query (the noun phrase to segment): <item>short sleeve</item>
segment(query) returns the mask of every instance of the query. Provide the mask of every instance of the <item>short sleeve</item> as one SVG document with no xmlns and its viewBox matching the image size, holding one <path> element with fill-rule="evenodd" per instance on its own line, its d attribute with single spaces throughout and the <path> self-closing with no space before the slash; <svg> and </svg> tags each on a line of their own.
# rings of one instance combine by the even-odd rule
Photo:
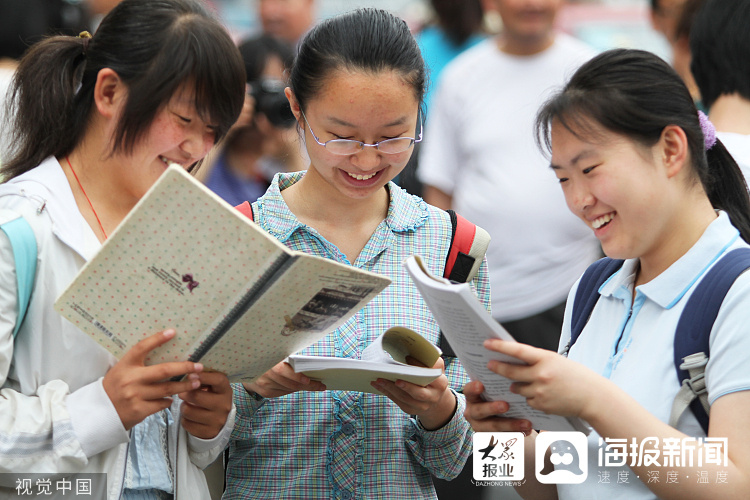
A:
<svg viewBox="0 0 750 500">
<path fill-rule="evenodd" d="M 706 370 L 706 378 L 710 405 L 722 396 L 739 391 L 750 390 L 750 364 L 746 361 L 750 351 L 750 336 L 747 329 L 750 324 L 750 272 L 745 272 L 736 281 L 725 297 L 711 333 L 710 342 L 710 357 Z"/>
</svg>

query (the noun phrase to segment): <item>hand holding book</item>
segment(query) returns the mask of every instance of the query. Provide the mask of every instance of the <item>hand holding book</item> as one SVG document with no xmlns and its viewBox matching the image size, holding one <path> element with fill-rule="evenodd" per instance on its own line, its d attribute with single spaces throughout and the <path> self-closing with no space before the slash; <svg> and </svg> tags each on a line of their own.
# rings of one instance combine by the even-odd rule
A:
<svg viewBox="0 0 750 500">
<path fill-rule="evenodd" d="M 440 350 L 416 332 L 402 327 L 393 327 L 382 334 L 362 351 L 362 359 L 295 355 L 289 356 L 288 361 L 297 373 L 303 373 L 313 379 L 321 381 L 330 390 L 349 390 L 379 394 L 382 393 L 370 384 L 379 379 L 394 381 L 402 380 L 422 386 L 426 386 L 442 374 L 442 368 L 433 368 L 440 356 Z M 418 364 L 412 362 L 407 358 L 413 358 Z"/>
<path fill-rule="evenodd" d="M 587 433 L 589 429 L 584 422 L 579 419 L 548 414 L 529 406 L 525 397 L 511 392 L 510 387 L 512 380 L 498 375 L 487 367 L 489 362 L 493 360 L 516 364 L 524 364 L 520 360 L 506 354 L 488 350 L 483 346 L 486 339 L 499 339 L 509 342 L 516 342 L 510 334 L 498 323 L 492 317 L 480 303 L 466 283 L 457 284 L 431 274 L 422 264 L 419 256 L 412 256 L 403 263 L 440 326 L 442 331 L 472 380 L 479 380 L 484 386 L 483 398 L 488 401 L 505 401 L 511 407 L 504 413 L 504 417 L 530 420 L 535 428 L 553 431 L 581 431 Z"/>
</svg>

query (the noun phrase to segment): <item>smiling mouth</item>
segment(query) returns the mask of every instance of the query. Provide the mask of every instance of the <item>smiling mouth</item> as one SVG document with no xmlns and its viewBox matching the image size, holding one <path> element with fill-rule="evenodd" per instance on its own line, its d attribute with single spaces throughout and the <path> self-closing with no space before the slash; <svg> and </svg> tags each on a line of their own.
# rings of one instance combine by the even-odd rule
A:
<svg viewBox="0 0 750 500">
<path fill-rule="evenodd" d="M 615 213 L 609 213 L 597 218 L 591 222 L 591 226 L 596 230 L 608 225 L 613 218 Z"/>
<path fill-rule="evenodd" d="M 360 175 L 354 174 L 347 172 L 347 175 L 357 180 L 367 180 L 377 175 L 377 172 L 367 175 Z"/>
<path fill-rule="evenodd" d="M 173 165 L 181 167 L 183 167 L 184 166 L 167 158 L 163 156 L 159 156 L 159 159 L 168 166 L 172 166 Z"/>
</svg>

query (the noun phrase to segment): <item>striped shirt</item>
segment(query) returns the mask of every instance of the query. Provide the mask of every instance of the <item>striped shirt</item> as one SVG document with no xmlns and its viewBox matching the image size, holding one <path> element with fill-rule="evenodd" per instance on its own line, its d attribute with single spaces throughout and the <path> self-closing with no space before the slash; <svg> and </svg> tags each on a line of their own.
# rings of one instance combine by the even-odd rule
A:
<svg viewBox="0 0 750 500">
<path fill-rule="evenodd" d="M 225 499 L 380 499 L 436 499 L 430 474 L 447 479 L 455 477 L 461 470 L 471 451 L 471 430 L 463 415 L 466 400 L 458 394 L 458 407 L 452 419 L 439 430 L 427 431 L 385 396 L 347 391 L 297 392 L 282 397 L 256 400 L 239 385 L 234 387 L 237 419 L 229 450 Z M 360 358 L 362 350 L 384 331 L 393 326 L 404 326 L 418 332 L 434 343 L 439 342 L 439 328 L 401 263 L 412 254 L 421 255 L 432 273 L 442 276 L 451 236 L 451 223 L 447 213 L 429 205 L 390 182 L 390 204 L 387 217 L 377 228 L 353 265 L 391 278 L 393 283 L 341 327 L 300 354 Z M 258 224 L 292 249 L 350 264 L 346 256 L 314 229 L 299 222 L 286 205 L 279 192 L 300 179 L 304 172 L 277 175 L 267 193 L 253 205 L 254 218 Z M 469 380 L 458 360 L 447 360 L 446 373 L 452 389 L 459 390 Z M 489 279 L 484 262 L 474 282 L 483 304 L 489 309 Z"/>
</svg>

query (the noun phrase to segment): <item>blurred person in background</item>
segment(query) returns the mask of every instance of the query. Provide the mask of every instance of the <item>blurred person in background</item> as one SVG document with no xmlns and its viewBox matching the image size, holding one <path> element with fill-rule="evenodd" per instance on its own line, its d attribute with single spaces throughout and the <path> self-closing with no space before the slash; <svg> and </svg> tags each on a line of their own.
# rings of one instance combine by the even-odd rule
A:
<svg viewBox="0 0 750 500">
<path fill-rule="evenodd" d="M 555 180 L 549 178 L 549 164 L 534 143 L 533 128 L 534 115 L 549 93 L 564 82 L 594 51 L 580 41 L 554 30 L 554 22 L 564 0 L 488 0 L 488 4 L 497 10 L 503 22 L 503 29 L 496 37 L 487 40 L 461 54 L 445 68 L 435 94 L 426 127 L 418 171 L 420 179 L 425 185 L 424 200 L 443 209 L 452 208 L 490 232 L 493 238 L 487 254 L 492 286 L 492 314 L 519 341 L 539 347 L 556 350 L 561 330 L 565 299 L 571 286 L 587 266 L 600 255 L 599 244 L 583 223 L 564 210 L 565 202 Z"/>
<path fill-rule="evenodd" d="M 90 17 L 90 25 L 92 30 L 95 30 L 102 18 L 118 4 L 123 0 L 84 0 L 85 7 Z"/>
<path fill-rule="evenodd" d="M 261 23 L 263 33 L 269 34 L 282 39 L 295 47 L 305 33 L 310 30 L 316 20 L 315 7 L 316 0 L 256 0 L 258 17 Z"/>
<path fill-rule="evenodd" d="M 415 36 L 428 69 L 429 85 L 424 104 L 426 115 L 429 108 L 432 92 L 436 86 L 441 72 L 448 62 L 467 49 L 474 46 L 486 37 L 483 27 L 484 12 L 481 0 L 430 0 L 430 5 L 434 14 L 432 21 L 423 27 Z"/>
<path fill-rule="evenodd" d="M 673 60 L 669 61 L 685 83 L 696 102 L 700 102 L 700 94 L 690 70 L 690 50 L 688 38 L 685 34 L 685 26 L 680 27 L 680 23 L 683 16 L 683 11 L 689 0 L 650 0 L 650 14 L 652 27 L 665 37 L 671 48 L 671 56 Z"/>
<path fill-rule="evenodd" d="M 424 188 L 424 201 L 444 209 L 451 208 L 490 232 L 492 239 L 487 254 L 492 292 L 492 314 L 518 341 L 556 351 L 562 327 L 565 299 L 575 280 L 600 254 L 599 244 L 585 225 L 566 210 L 564 198 L 555 179 L 549 177 L 549 163 L 535 145 L 533 131 L 535 113 L 550 92 L 562 83 L 595 52 L 580 41 L 554 30 L 556 16 L 564 4 L 563 0 L 485 0 L 485 9 L 496 9 L 504 25 L 499 34 L 460 54 L 445 67 L 433 96 L 417 171 Z M 435 481 L 440 497 L 446 499 L 491 493 L 489 489 L 471 486 L 472 465 L 471 457 L 460 478 L 451 482 Z"/>
<path fill-rule="evenodd" d="M 458 55 L 486 38 L 483 26 L 484 12 L 482 0 L 429 0 L 434 18 L 418 31 L 415 36 L 428 70 L 428 85 L 424 100 L 424 113 L 427 118 L 432 95 L 444 67 Z M 402 187 L 411 193 L 419 196 L 423 196 L 423 187 L 417 176 L 416 170 L 418 165 L 421 144 L 417 144 L 408 164 L 395 181 Z"/>
<path fill-rule="evenodd" d="M 47 35 L 56 34 L 76 35 L 88 27 L 88 19 L 83 8 L 63 0 L 0 0 L 0 164 L 10 155 L 6 117 L 11 116 L 11 111 L 5 101 L 5 96 L 19 61 L 27 48 Z"/>
<path fill-rule="evenodd" d="M 237 205 L 245 201 L 253 202 L 266 191 L 274 174 L 278 172 L 303 170 L 306 165 L 302 152 L 299 135 L 294 128 L 295 120 L 284 92 L 288 71 L 294 58 L 293 49 L 283 40 L 264 34 L 243 41 L 239 46 L 245 65 L 248 88 L 247 102 L 242 115 L 218 150 L 213 153 L 213 162 L 202 176 L 206 185 L 230 204 Z"/>
<path fill-rule="evenodd" d="M 692 54 L 691 69 L 711 121 L 716 128 L 718 137 L 740 166 L 746 180 L 750 181 L 750 29 L 750 0 L 701 0 L 702 6 L 695 16 L 690 33 L 690 47 Z"/>
</svg>

